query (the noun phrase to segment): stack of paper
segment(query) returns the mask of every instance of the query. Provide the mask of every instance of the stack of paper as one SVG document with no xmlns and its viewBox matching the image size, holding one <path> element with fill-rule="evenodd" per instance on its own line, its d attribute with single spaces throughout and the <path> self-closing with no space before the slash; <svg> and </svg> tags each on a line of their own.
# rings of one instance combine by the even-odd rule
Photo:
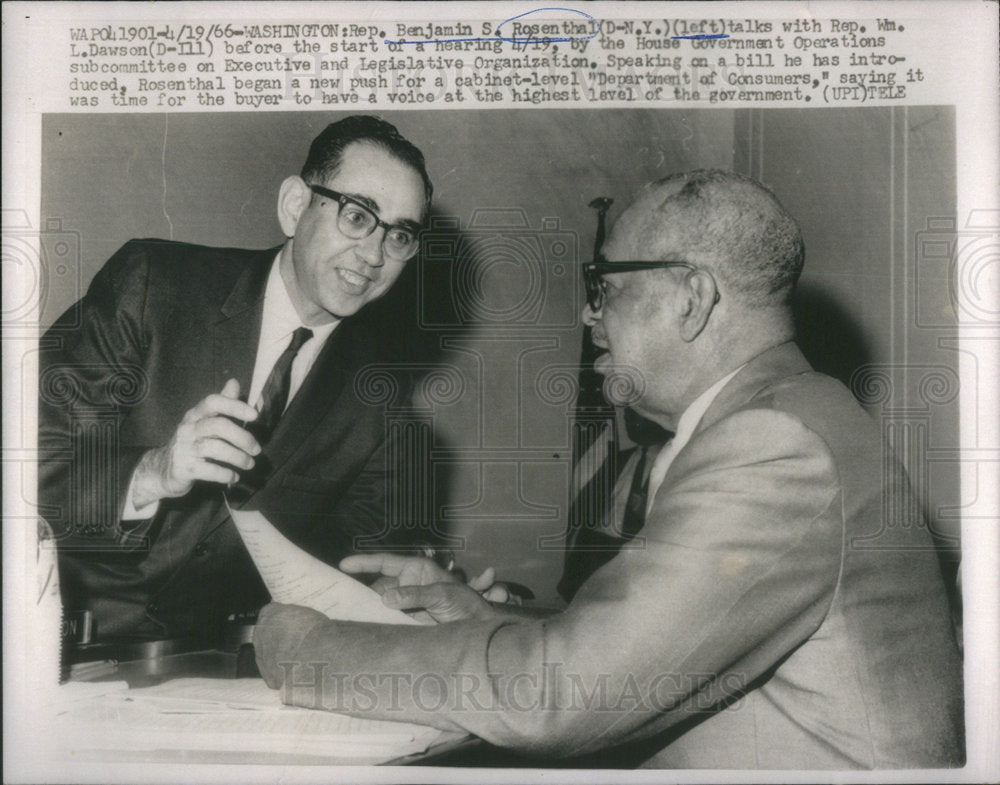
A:
<svg viewBox="0 0 1000 785">
<path fill-rule="evenodd" d="M 384 762 L 424 752 L 432 743 L 462 736 L 408 723 L 369 720 L 336 713 L 284 706 L 279 692 L 269 689 L 262 679 L 187 679 L 170 680 L 154 687 L 129 690 L 122 684 L 70 684 L 62 688 L 57 702 L 55 732 L 71 760 L 195 760 L 207 762 L 278 762 L 363 764 Z M 384 606 L 378 593 L 295 546 L 260 513 L 231 510 L 232 517 L 271 595 L 275 602 L 308 606 L 334 619 L 394 624 L 421 624 L 406 614 Z"/>
<path fill-rule="evenodd" d="M 406 723 L 366 720 L 329 712 L 283 706 L 278 692 L 268 689 L 261 679 L 214 679 L 194 678 L 172 680 L 154 687 L 126 690 L 107 685 L 99 691 L 67 689 L 53 729 L 66 755 L 75 760 L 140 759 L 156 752 L 182 760 L 236 760 L 244 757 L 258 761 L 272 759 L 298 762 L 372 764 L 423 752 L 432 744 L 454 735 L 433 728 Z"/>
</svg>

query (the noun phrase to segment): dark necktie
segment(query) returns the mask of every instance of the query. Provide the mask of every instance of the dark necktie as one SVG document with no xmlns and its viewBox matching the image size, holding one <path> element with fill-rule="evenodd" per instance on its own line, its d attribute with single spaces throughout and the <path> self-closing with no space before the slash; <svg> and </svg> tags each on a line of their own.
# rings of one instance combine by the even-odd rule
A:
<svg viewBox="0 0 1000 785">
<path fill-rule="evenodd" d="M 647 502 L 649 482 L 649 473 L 646 467 L 649 447 L 642 446 L 632 478 L 622 520 L 622 534 L 627 539 L 632 539 L 644 525 Z"/>
<path fill-rule="evenodd" d="M 568 544 L 563 575 L 556 589 L 569 602 L 578 589 L 593 573 L 616 555 L 621 549 L 624 542 L 633 538 L 644 522 L 645 502 L 648 486 L 647 447 L 638 447 L 640 453 L 630 482 L 630 490 L 622 520 L 621 538 L 610 530 L 602 531 L 613 515 L 613 485 L 628 463 L 628 450 L 609 457 L 588 485 L 584 487 L 574 500 L 570 508 L 570 519 Z M 596 489 L 599 484 L 604 490 Z M 630 509 L 636 511 L 630 516 Z"/>
<path fill-rule="evenodd" d="M 267 444 L 287 404 L 290 385 L 291 366 L 302 345 L 312 337 L 312 331 L 303 326 L 294 331 L 291 342 L 275 363 L 261 393 L 261 405 L 258 417 L 255 421 L 246 424 L 246 429 L 252 433 L 263 448 Z M 258 490 L 263 486 L 271 472 L 271 464 L 266 451 L 257 456 L 253 468 L 241 472 L 239 481 L 228 488 L 226 495 L 231 506 L 239 508 Z"/>
<path fill-rule="evenodd" d="M 290 385 L 291 368 L 298 351 L 314 335 L 310 329 L 300 326 L 293 332 L 291 342 L 275 363 L 261 393 L 261 405 L 259 415 L 251 430 L 262 446 L 268 441 L 287 404 Z"/>
</svg>

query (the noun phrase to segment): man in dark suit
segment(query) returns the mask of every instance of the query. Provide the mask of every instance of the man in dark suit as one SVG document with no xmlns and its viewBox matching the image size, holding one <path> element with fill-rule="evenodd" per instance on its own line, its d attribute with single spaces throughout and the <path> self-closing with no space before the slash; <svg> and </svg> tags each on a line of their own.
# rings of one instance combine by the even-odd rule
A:
<svg viewBox="0 0 1000 785">
<path fill-rule="evenodd" d="M 604 259 L 587 267 L 589 305 L 583 314 L 602 353 L 594 365 L 603 374 L 630 369 L 636 380 L 635 410 L 675 434 L 652 458 L 644 520 L 631 542 L 585 581 L 563 612 L 532 621 L 438 575 L 387 591 L 383 600 L 394 607 L 424 607 L 443 624 L 421 629 L 331 621 L 309 609 L 271 604 L 261 611 L 254 638 L 260 672 L 287 702 L 469 731 L 494 744 L 541 756 L 592 756 L 590 764 L 733 768 L 907 768 L 961 765 L 964 757 L 961 664 L 934 547 L 900 464 L 886 451 L 878 428 L 839 382 L 812 371 L 794 342 L 790 300 L 805 257 L 799 228 L 770 192 L 750 179 L 722 171 L 695 171 L 652 184 L 622 215 L 603 248 Z M 400 559 L 391 555 L 349 556 L 344 569 L 401 572 Z"/>
<path fill-rule="evenodd" d="M 330 125 L 314 140 L 302 172 L 283 181 L 276 206 L 286 241 L 281 247 L 262 251 L 210 248 L 157 240 L 130 241 L 97 273 L 80 305 L 80 327 L 74 327 L 70 312 L 41 341 L 39 502 L 59 544 L 61 589 L 66 609 L 91 611 L 98 638 L 212 636 L 230 614 L 256 611 L 268 596 L 225 509 L 224 490 L 232 503 L 260 510 L 292 541 L 332 563 L 362 546 L 407 535 L 391 529 L 386 514 L 388 444 L 386 409 L 404 402 L 411 379 L 397 373 L 391 400 L 365 383 L 365 367 L 385 368 L 400 361 L 393 314 L 361 310 L 387 292 L 418 249 L 418 232 L 427 214 L 432 190 L 421 152 L 383 120 L 356 115 Z"/>
</svg>

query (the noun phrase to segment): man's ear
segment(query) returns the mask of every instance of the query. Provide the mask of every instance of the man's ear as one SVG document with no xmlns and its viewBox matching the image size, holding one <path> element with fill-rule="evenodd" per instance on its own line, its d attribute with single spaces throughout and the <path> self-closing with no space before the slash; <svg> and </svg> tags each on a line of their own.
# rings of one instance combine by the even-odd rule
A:
<svg viewBox="0 0 1000 785">
<path fill-rule="evenodd" d="M 703 270 L 692 270 L 685 277 L 683 284 L 684 310 L 680 318 L 680 333 L 683 340 L 687 342 L 694 341 L 705 327 L 717 301 L 718 295 L 717 285 L 713 277 L 707 272 Z"/>
<path fill-rule="evenodd" d="M 283 181 L 280 188 L 277 209 L 279 222 L 286 237 L 294 237 L 297 225 L 301 215 L 308 206 L 311 200 L 312 193 L 307 184 L 298 176 L 290 176 Z"/>
</svg>

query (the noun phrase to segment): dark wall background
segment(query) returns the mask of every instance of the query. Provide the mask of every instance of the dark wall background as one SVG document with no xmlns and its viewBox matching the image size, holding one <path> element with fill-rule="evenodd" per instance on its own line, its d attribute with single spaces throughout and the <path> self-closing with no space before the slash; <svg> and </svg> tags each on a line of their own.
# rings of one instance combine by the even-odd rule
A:
<svg viewBox="0 0 1000 785">
<path fill-rule="evenodd" d="M 957 422 L 955 324 L 946 263 L 926 259 L 927 220 L 955 214 L 954 115 L 950 108 L 821 110 L 497 110 L 382 113 L 424 151 L 435 188 L 434 210 L 423 253 L 392 296 L 418 316 L 423 341 L 436 349 L 423 395 L 418 398 L 433 426 L 434 506 L 439 522 L 455 536 L 460 562 L 474 572 L 492 563 L 503 575 L 530 587 L 541 602 L 553 602 L 563 554 L 538 546 L 539 539 L 562 532 L 566 515 L 574 368 L 580 356 L 582 291 L 577 262 L 591 257 L 595 216 L 587 203 L 597 195 L 615 198 L 614 215 L 642 183 L 673 171 L 710 166 L 734 168 L 765 180 L 802 224 L 808 250 L 799 316 L 806 351 L 817 366 L 845 381 L 883 424 L 906 461 L 942 542 L 954 551 L 958 528 Z M 155 115 L 48 115 L 43 121 L 41 218 L 48 231 L 48 286 L 41 292 L 43 321 L 47 325 L 76 299 L 105 260 L 130 237 L 159 237 L 213 245 L 269 247 L 283 240 L 274 212 L 278 185 L 287 174 L 297 173 L 313 136 L 339 115 L 323 113 L 228 113 Z"/>
</svg>

